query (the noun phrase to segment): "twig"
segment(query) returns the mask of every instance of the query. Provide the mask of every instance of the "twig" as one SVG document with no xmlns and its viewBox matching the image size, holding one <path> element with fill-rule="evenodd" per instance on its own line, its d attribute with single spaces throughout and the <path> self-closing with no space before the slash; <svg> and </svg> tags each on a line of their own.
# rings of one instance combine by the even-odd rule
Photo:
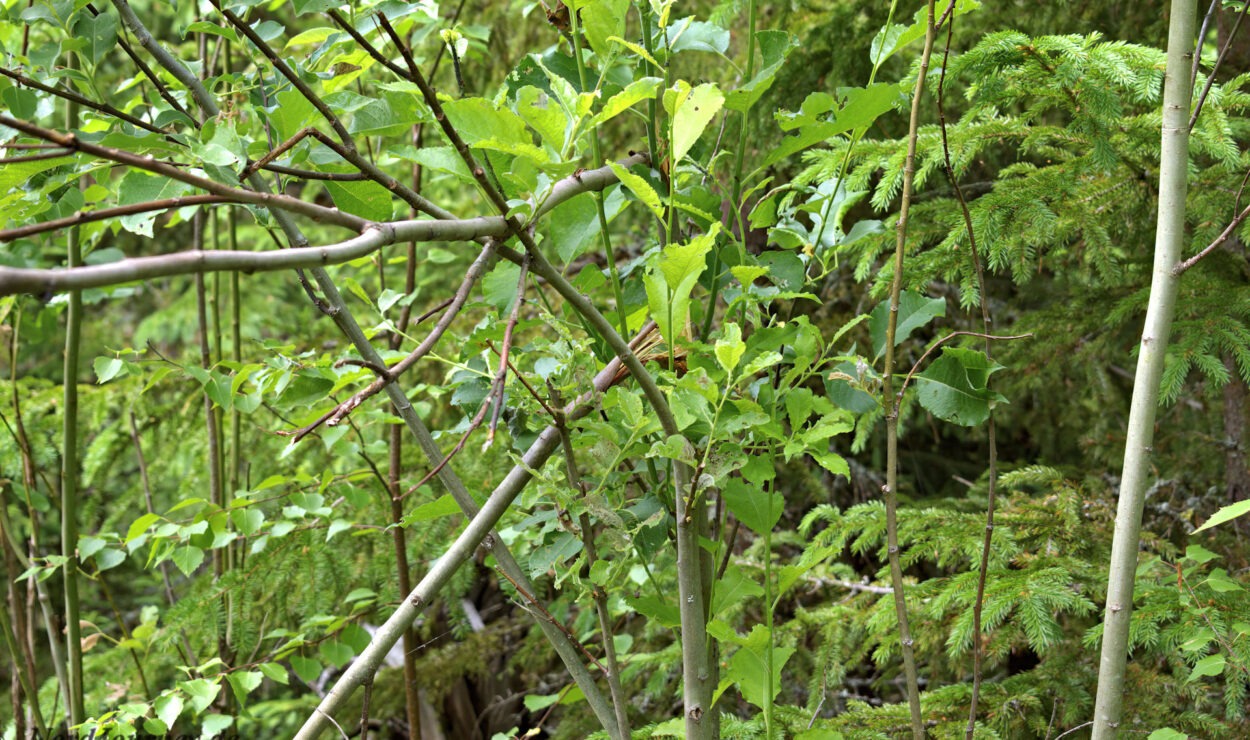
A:
<svg viewBox="0 0 1250 740">
<path fill-rule="evenodd" d="M 164 136 L 168 133 L 162 129 L 104 103 L 99 103 L 72 91 L 46 85 L 9 69 L 0 67 L 0 74 L 10 78 L 21 84 L 66 100 L 126 122 L 150 132 Z"/>
<path fill-rule="evenodd" d="M 368 220 L 331 208 L 327 208 L 291 197 L 230 186 L 205 177 L 194 175 L 166 162 L 160 161 L 149 155 L 143 156 L 115 148 L 103 146 L 82 140 L 73 133 L 62 133 L 0 114 L 0 124 L 17 130 L 29 136 L 56 144 L 62 147 L 158 174 L 214 194 L 261 206 L 286 210 L 323 222 L 342 226 L 361 233 L 369 224 Z"/>
<path fill-rule="evenodd" d="M 314 422 L 292 434 L 293 443 L 297 443 L 323 423 L 334 426 L 365 401 L 382 390 L 431 351 L 464 306 L 473 287 L 484 272 L 487 265 L 494 255 L 495 244 L 492 240 L 482 251 L 467 271 L 464 279 L 443 315 L 426 338 L 407 356 L 390 368 L 375 381 Z"/>
<path fill-rule="evenodd" d="M 257 34 L 255 30 L 222 4 L 219 0 L 210 0 L 211 4 L 268 59 L 273 66 L 327 121 L 341 140 L 344 146 L 354 150 L 355 145 L 351 136 L 333 111 L 281 58 L 268 43 Z"/>
<path fill-rule="evenodd" d="M 1190 132 L 1194 127 L 1216 77 L 1216 73 L 1232 47 L 1232 43 L 1236 37 L 1238 31 L 1250 8 L 1250 0 L 1243 0 L 1243 7 L 1228 35 L 1213 67 L 1193 109 L 1188 125 Z M 1197 65 L 1200 54 L 1195 54 L 1194 64 Z"/>
<path fill-rule="evenodd" d="M 1172 271 L 1173 276 L 1179 276 L 1188 270 L 1213 251 L 1225 243 L 1233 234 L 1237 228 L 1250 214 L 1250 206 L 1246 206 L 1209 245 L 1193 256 L 1177 264 Z"/>
<path fill-rule="evenodd" d="M 580 650 L 582 654 L 606 675 L 610 673 L 607 667 L 602 664 L 580 641 L 575 635 L 538 602 L 536 598 L 514 581 L 497 566 L 496 571 L 505 577 L 525 600 L 528 604 L 527 609 L 535 610 L 546 620 L 567 635 L 574 645 Z"/>
<path fill-rule="evenodd" d="M 120 206 L 88 211 L 78 211 L 74 215 L 39 223 L 4 230 L 0 231 L 0 242 L 10 241 L 40 233 L 68 228 L 88 223 L 130 215 L 155 211 L 162 211 L 191 206 L 227 203 L 237 203 L 237 199 L 216 195 L 195 195 L 170 198 L 157 201 Z"/>
</svg>

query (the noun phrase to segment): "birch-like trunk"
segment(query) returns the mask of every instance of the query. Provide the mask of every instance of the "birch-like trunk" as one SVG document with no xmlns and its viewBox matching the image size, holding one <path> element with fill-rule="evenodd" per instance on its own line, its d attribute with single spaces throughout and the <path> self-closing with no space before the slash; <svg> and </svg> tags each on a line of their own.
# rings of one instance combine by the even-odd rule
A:
<svg viewBox="0 0 1250 740">
<path fill-rule="evenodd" d="M 1189 120 L 1191 99 L 1190 72 L 1194 47 L 1196 0 L 1173 0 L 1170 18 L 1162 122 L 1159 200 L 1152 284 L 1134 382 L 1109 575 L 1093 733 L 1094 740 L 1115 737 L 1121 721 L 1125 671 L 1141 523 L 1164 360 L 1174 312 L 1179 277 L 1172 272 L 1181 255 L 1185 227 Z"/>
</svg>

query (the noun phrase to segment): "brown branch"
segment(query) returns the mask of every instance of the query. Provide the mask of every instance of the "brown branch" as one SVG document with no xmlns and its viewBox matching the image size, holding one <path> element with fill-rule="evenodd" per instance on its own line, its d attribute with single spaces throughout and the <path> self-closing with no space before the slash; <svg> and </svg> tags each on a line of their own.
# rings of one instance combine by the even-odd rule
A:
<svg viewBox="0 0 1250 740">
<path fill-rule="evenodd" d="M 497 389 L 494 393 L 494 408 L 486 442 L 486 446 L 490 446 L 493 442 L 502 408 L 507 374 L 510 367 L 509 356 L 512 344 L 514 330 L 519 318 L 519 310 L 524 300 L 525 286 L 528 274 L 528 258 L 521 267 L 516 294 L 508 322 L 505 329 L 496 380 Z"/>
<path fill-rule="evenodd" d="M 198 127 L 199 123 L 173 96 L 165 85 L 160 81 L 155 73 L 142 59 L 123 36 L 118 35 L 117 42 L 124 52 L 151 82 L 160 97 L 170 105 L 172 109 L 185 116 Z M 89 3 L 86 7 L 95 16 L 102 14 Z"/>
<path fill-rule="evenodd" d="M 369 385 L 310 424 L 293 433 L 285 433 L 293 438 L 292 443 L 297 443 L 324 423 L 333 426 L 339 423 L 366 400 L 384 389 L 386 385 L 399 377 L 429 352 L 437 343 L 464 306 L 474 286 L 494 254 L 495 242 L 491 240 L 467 271 L 462 282 L 443 315 L 423 341 L 403 359 L 388 369 Z"/>
<path fill-rule="evenodd" d="M 335 9 L 331 8 L 327 12 L 328 16 L 376 61 L 398 76 L 403 79 L 411 79 L 409 73 L 388 59 L 371 43 L 346 19 Z"/>
<path fill-rule="evenodd" d="M 1250 206 L 1246 206 L 1209 245 L 1193 256 L 1177 264 L 1172 271 L 1173 276 L 1180 276 L 1217 248 L 1224 244 L 1233 234 L 1238 226 L 1250 215 Z"/>
<path fill-rule="evenodd" d="M 214 194 L 265 207 L 285 210 L 323 222 L 345 227 L 361 233 L 371 224 L 368 220 L 331 208 L 327 208 L 285 195 L 267 193 L 231 186 L 186 172 L 171 164 L 157 160 L 151 155 L 142 156 L 129 152 L 84 141 L 72 133 L 62 133 L 0 114 L 0 124 L 17 130 L 25 134 L 63 147 L 158 174 Z"/>
<path fill-rule="evenodd" d="M 589 660 L 606 675 L 609 674 L 609 670 L 596 658 L 589 651 L 573 633 L 559 621 L 545 608 L 538 602 L 536 598 L 523 588 L 497 565 L 496 571 L 506 578 L 529 604 L 529 609 L 537 610 L 543 618 L 564 633 L 581 652 Z"/>
<path fill-rule="evenodd" d="M 99 103 L 72 91 L 46 85 L 7 68 L 0 67 L 0 74 L 10 78 L 22 85 L 36 89 L 126 122 L 155 134 L 164 136 L 168 133 L 162 129 L 104 103 Z"/>
<path fill-rule="evenodd" d="M 48 151 L 38 154 L 20 156 L 4 158 L 0 158 L 0 166 L 29 162 L 43 161 L 53 159 L 64 158 L 70 155 L 70 150 L 55 147 L 56 151 Z"/>
<path fill-rule="evenodd" d="M 142 213 L 209 204 L 236 203 L 236 199 L 215 195 L 193 195 L 165 199 L 144 203 L 133 204 L 89 211 L 78 211 L 74 215 L 53 220 L 4 230 L 0 230 L 0 242 L 10 241 L 32 235 L 77 226 L 82 224 Z"/>
<path fill-rule="evenodd" d="M 354 141 L 335 113 L 328 106 L 269 45 L 249 25 L 228 9 L 218 0 L 211 0 L 211 4 L 268 59 L 275 69 L 287 79 L 295 89 L 301 93 L 327 121 L 346 147 L 354 149 Z"/>
<path fill-rule="evenodd" d="M 273 164 L 265 164 L 262 169 L 278 174 L 306 180 L 345 182 L 351 182 L 369 180 L 368 176 L 363 173 L 357 172 L 336 173 L 322 172 Z"/>
<path fill-rule="evenodd" d="M 1221 50 L 1195 105 L 1188 124 L 1188 128 L 1192 132 L 1198 117 L 1204 105 L 1210 90 L 1215 80 L 1217 71 L 1227 55 L 1242 23 L 1250 9 L 1250 1 L 1243 1 L 1243 6 Z M 1195 65 L 1197 65 L 1197 58 L 1198 54 L 1195 59 Z"/>
</svg>

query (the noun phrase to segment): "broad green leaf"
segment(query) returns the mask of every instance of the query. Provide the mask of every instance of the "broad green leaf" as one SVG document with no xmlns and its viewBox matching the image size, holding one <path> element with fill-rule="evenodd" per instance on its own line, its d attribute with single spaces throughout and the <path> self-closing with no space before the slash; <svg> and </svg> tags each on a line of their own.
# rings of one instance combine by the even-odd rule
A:
<svg viewBox="0 0 1250 740">
<path fill-rule="evenodd" d="M 127 543 L 144 534 L 150 526 L 161 519 L 159 515 L 152 513 L 148 513 L 141 516 L 134 521 L 128 529 L 125 541 Z"/>
<path fill-rule="evenodd" d="M 529 567 L 532 577 L 537 578 L 554 569 L 558 569 L 565 561 L 581 552 L 583 545 L 582 540 L 568 532 L 561 532 L 556 535 L 553 541 L 535 548 L 529 559 Z"/>
<path fill-rule="evenodd" d="M 1196 663 L 1187 679 L 1187 682 L 1192 682 L 1200 678 L 1205 677 L 1217 676 L 1223 673 L 1227 663 L 1225 656 L 1221 653 L 1217 653 L 1203 658 Z"/>
<path fill-rule="evenodd" d="M 609 56 L 612 50 L 609 38 L 623 36 L 626 28 L 626 17 L 630 4 L 629 0 L 570 0 L 569 7 L 579 12 L 580 24 L 590 47 L 600 59 L 599 65 L 604 65 L 604 59 Z"/>
<path fill-rule="evenodd" d="M 673 163 L 680 162 L 690 150 L 722 107 L 725 99 L 723 94 L 715 84 L 705 83 L 686 92 L 688 84 L 680 81 L 676 91 L 670 91 L 665 93 L 665 104 L 673 116 L 671 154 Z M 669 106 L 670 100 L 674 101 L 673 105 Z"/>
<path fill-rule="evenodd" d="M 103 539 L 94 537 L 83 537 L 79 539 L 78 548 L 79 558 L 83 560 L 88 559 L 107 545 L 107 541 Z"/>
<path fill-rule="evenodd" d="M 745 352 L 746 346 L 741 337 L 741 328 L 735 323 L 731 322 L 722 328 L 722 337 L 715 343 L 715 352 L 718 362 L 726 372 L 732 374 Z"/>
<path fill-rule="evenodd" d="M 200 548 L 189 545 L 182 545 L 175 548 L 170 558 L 184 575 L 190 577 L 203 561 L 205 556 L 204 551 Z"/>
<path fill-rule="evenodd" d="M 439 498 L 416 507 L 401 520 L 400 526 L 407 527 L 417 523 L 431 521 L 435 519 L 460 513 L 461 509 L 450 494 L 445 494 Z"/>
<path fill-rule="evenodd" d="M 209 707 L 220 692 L 221 686 L 217 681 L 202 678 L 179 682 L 178 686 L 189 696 L 192 709 L 197 715 Z"/>
<path fill-rule="evenodd" d="M 726 609 L 740 604 L 746 600 L 764 595 L 764 588 L 745 573 L 741 567 L 735 564 L 731 564 L 727 567 L 723 576 L 716 583 L 712 613 L 713 617 Z"/>
<path fill-rule="evenodd" d="M 515 113 L 509 110 L 497 108 L 488 101 L 482 98 L 474 97 L 445 102 L 444 109 L 449 120 L 468 144 L 473 145 L 492 140 L 503 142 L 522 142 L 529 143 L 531 139 L 524 121 Z"/>
<path fill-rule="evenodd" d="M 558 702 L 561 694 L 537 695 L 530 694 L 525 696 L 523 700 L 524 705 L 529 712 L 537 712 Z"/>
<path fill-rule="evenodd" d="M 100 571 L 107 571 L 121 564 L 127 557 L 124 551 L 112 548 L 108 548 L 97 553 L 94 559 Z"/>
<path fill-rule="evenodd" d="M 287 669 L 278 663 L 263 663 L 257 666 L 260 671 L 264 676 L 277 683 L 284 685 L 289 684 L 289 677 Z"/>
<path fill-rule="evenodd" d="M 762 535 L 772 530 L 782 515 L 784 508 L 784 500 L 781 494 L 775 491 L 767 492 L 758 486 L 750 484 L 740 478 L 730 478 L 721 492 L 726 504 L 737 519 L 752 531 Z"/>
<path fill-rule="evenodd" d="M 94 16 L 87 12 L 80 12 L 72 25 L 71 34 L 85 42 L 82 52 L 93 68 L 117 45 L 118 16 L 104 12 Z"/>
<path fill-rule="evenodd" d="M 236 671 L 227 675 L 227 679 L 231 685 L 234 695 L 241 705 L 245 705 L 247 696 L 261 685 L 264 675 L 261 671 Z"/>
<path fill-rule="evenodd" d="M 974 350 L 948 347 L 938 359 L 916 377 L 921 405 L 940 419 L 964 426 L 975 426 L 982 423 L 988 418 L 992 404 L 1007 401 L 1002 395 L 987 388 L 989 376 L 1004 367 L 991 361 L 982 353 Z"/>
<path fill-rule="evenodd" d="M 1147 740 L 1188 740 L 1189 735 L 1185 733 L 1177 731 L 1169 727 L 1155 730 L 1148 735 Z"/>
<path fill-rule="evenodd" d="M 772 85 L 777 75 L 790 53 L 800 45 L 799 39 L 785 31 L 775 30 L 761 30 L 757 34 L 762 62 L 752 79 L 726 95 L 725 108 L 743 113 L 749 110 Z"/>
<path fill-rule="evenodd" d="M 317 13 L 339 7 L 344 3 L 340 0 L 293 0 L 293 5 L 297 15 L 302 15 L 310 13 Z"/>
<path fill-rule="evenodd" d="M 344 33 L 339 29 L 334 27 L 319 27 L 308 29 L 299 33 L 288 40 L 284 48 L 284 52 L 294 46 L 319 44 L 336 34 Z M 347 38 L 346 33 L 343 38 Z"/>
<path fill-rule="evenodd" d="M 633 81 L 621 91 L 609 98 L 600 111 L 590 121 L 591 129 L 596 129 L 601 124 L 613 118 L 638 103 L 655 97 L 663 80 L 657 77 L 645 77 Z"/>
<path fill-rule="evenodd" d="M 181 713 L 184 705 L 181 696 L 171 693 L 159 697 L 153 702 L 153 707 L 158 719 L 159 719 L 168 727 L 172 727 Z"/>
<path fill-rule="evenodd" d="M 900 296 L 894 345 L 897 346 L 907 339 L 914 330 L 928 324 L 932 319 L 945 316 L 946 305 L 944 299 L 927 297 L 904 290 Z M 873 344 L 875 358 L 879 358 L 885 353 L 890 306 L 888 300 L 880 303 L 872 312 L 869 326 Z"/>
<path fill-rule="evenodd" d="M 535 86 L 526 86 L 517 92 L 517 112 L 539 135 L 543 142 L 554 151 L 559 153 L 564 149 L 569 119 L 565 111 L 556 100 Z"/>
<path fill-rule="evenodd" d="M 295 655 L 291 655 L 289 660 L 293 669 L 299 678 L 307 683 L 311 684 L 317 680 L 322 670 L 322 664 L 315 660 L 301 656 Z"/>
<path fill-rule="evenodd" d="M 664 219 L 664 209 L 659 196 L 647 180 L 614 162 L 610 162 L 609 166 L 623 185 L 628 189 L 659 219 Z"/>
<path fill-rule="evenodd" d="M 278 93 L 274 96 L 275 104 L 270 110 L 269 116 L 278 137 L 284 140 L 289 139 L 303 128 L 311 124 L 317 116 L 315 107 L 301 94 L 296 90 L 287 90 Z"/>
<path fill-rule="evenodd" d="M 343 211 L 372 221 L 383 222 L 391 220 L 393 212 L 393 203 L 391 194 L 384 186 L 372 181 L 348 181 L 342 182 L 328 181 L 324 184 L 339 209 Z"/>
<path fill-rule="evenodd" d="M 1250 513 L 1250 500 L 1244 500 L 1223 507 L 1217 511 L 1201 526 L 1196 529 L 1195 533 L 1232 520 Z"/>
<path fill-rule="evenodd" d="M 195 191 L 192 186 L 164 177 L 146 174 L 137 170 L 131 170 L 116 185 L 119 205 L 128 205 L 144 203 L 186 195 Z M 159 212 L 149 212 L 138 214 L 122 216 L 119 220 L 123 228 L 141 236 L 153 237 L 152 227 Z"/>
<path fill-rule="evenodd" d="M 201 725 L 202 735 L 203 738 L 212 738 L 219 735 L 231 726 L 234 721 L 234 717 L 216 713 L 210 713 L 204 717 Z"/>
<path fill-rule="evenodd" d="M 98 384 L 103 384 L 117 377 L 124 377 L 125 362 L 119 358 L 97 357 L 93 362 L 93 368 L 96 375 Z"/>
<path fill-rule="evenodd" d="M 517 290 L 520 277 L 520 266 L 512 263 L 501 260 L 481 278 L 483 296 L 487 303 L 493 306 L 502 314 L 507 313 L 517 296 Z"/>
<path fill-rule="evenodd" d="M 355 651 L 349 646 L 338 640 L 332 640 L 321 643 L 319 647 L 319 652 L 326 662 L 335 667 L 340 668 L 355 656 Z"/>
<path fill-rule="evenodd" d="M 656 265 L 643 277 L 650 311 L 665 341 L 674 344 L 679 336 L 684 336 L 688 317 L 690 295 L 700 276 L 706 268 L 706 257 L 713 247 L 720 225 L 717 221 L 708 233 L 694 238 L 686 244 L 670 245 L 663 250 Z"/>
<path fill-rule="evenodd" d="M 668 37 L 668 47 L 673 54 L 683 51 L 696 51 L 723 54 L 729 46 L 730 34 L 728 30 L 709 22 L 696 20 L 691 16 L 676 21 L 665 30 Z"/>
</svg>

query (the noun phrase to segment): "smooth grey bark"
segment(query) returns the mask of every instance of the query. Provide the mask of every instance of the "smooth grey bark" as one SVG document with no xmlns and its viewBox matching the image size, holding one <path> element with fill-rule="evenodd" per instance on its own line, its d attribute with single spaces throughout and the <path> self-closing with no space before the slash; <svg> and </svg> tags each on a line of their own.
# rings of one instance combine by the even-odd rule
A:
<svg viewBox="0 0 1250 740">
<path fill-rule="evenodd" d="M 1179 277 L 1175 270 L 1181 255 L 1185 231 L 1189 122 L 1192 92 L 1190 77 L 1196 22 L 1196 0 L 1173 0 L 1170 17 L 1162 121 L 1158 216 L 1151 291 L 1140 345 L 1131 403 L 1110 568 L 1093 730 L 1095 740 L 1116 737 L 1121 721 L 1130 624 L 1142 518 L 1162 371 L 1174 313 Z"/>
<path fill-rule="evenodd" d="M 368 646 L 336 682 L 296 735 L 296 740 L 312 740 L 328 727 L 334 714 L 353 693 L 376 673 L 386 655 L 425 607 L 480 544 L 494 552 L 498 539 L 491 531 L 534 474 L 561 445 L 560 429 L 553 425 L 546 428 L 504 479 L 454 542 L 384 624 L 375 631 Z M 594 379 L 594 389 L 563 410 L 568 420 L 575 420 L 586 415 L 593 407 L 594 396 L 610 387 L 621 367 L 620 360 L 612 360 Z"/>
</svg>

